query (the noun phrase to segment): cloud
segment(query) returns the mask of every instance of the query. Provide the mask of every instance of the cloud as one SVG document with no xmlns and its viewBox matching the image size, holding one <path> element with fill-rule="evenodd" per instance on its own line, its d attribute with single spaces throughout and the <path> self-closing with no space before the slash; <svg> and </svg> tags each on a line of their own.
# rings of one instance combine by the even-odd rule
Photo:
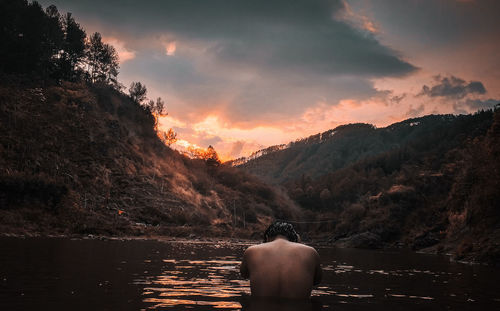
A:
<svg viewBox="0 0 500 311">
<path fill-rule="evenodd" d="M 146 36 L 167 34 L 178 39 L 199 41 L 209 43 L 211 47 L 206 51 L 224 62 L 238 62 L 248 66 L 285 71 L 307 71 L 319 74 L 331 75 L 354 74 L 372 77 L 404 75 L 415 71 L 416 67 L 401 58 L 399 53 L 382 44 L 372 36 L 366 36 L 362 31 L 335 17 L 346 11 L 346 6 L 342 0 L 297 0 L 292 3 L 288 0 L 216 0 L 208 1 L 180 0 L 158 1 L 150 0 L 125 2 L 116 0 L 103 1 L 87 0 L 60 1 L 54 0 L 55 4 L 71 10 L 78 16 L 101 23 L 104 30 L 111 30 L 117 33 L 140 38 Z"/>
<path fill-rule="evenodd" d="M 239 157 L 242 151 L 245 144 L 245 141 L 237 141 L 233 143 L 230 151 L 230 155 L 232 158 L 236 158 Z"/>
<path fill-rule="evenodd" d="M 399 104 L 406 98 L 407 94 L 405 93 L 404 93 L 400 95 L 395 95 L 390 98 L 390 101 L 394 104 Z"/>
<path fill-rule="evenodd" d="M 166 100 L 170 113 L 185 122 L 198 123 L 212 113 L 240 128 L 251 128 L 255 123 L 280 124 L 289 119 L 299 117 L 310 107 L 322 100 L 330 105 L 337 105 L 341 99 L 363 100 L 374 95 L 377 91 L 373 86 L 373 78 L 397 77 L 406 76 L 417 71 L 417 67 L 404 58 L 399 52 L 379 41 L 372 33 L 376 25 L 366 18 L 361 18 L 362 23 L 352 23 L 340 17 L 350 9 L 342 0 L 272 0 L 216 0 L 206 1 L 184 0 L 155 1 L 151 0 L 138 1 L 52 0 L 61 10 L 71 11 L 82 25 L 127 43 L 127 49 L 136 51 L 134 59 L 126 62 L 121 68 L 120 78 L 127 84 L 134 80 L 147 84 L 149 97 L 160 96 Z"/>
<path fill-rule="evenodd" d="M 108 44 L 112 45 L 115 49 L 118 55 L 119 61 L 121 64 L 127 61 L 134 59 L 136 56 L 136 52 L 127 48 L 125 42 L 119 40 L 119 39 L 112 37 L 103 37 L 103 41 Z"/>
<path fill-rule="evenodd" d="M 176 48 L 176 43 L 174 40 L 173 42 L 169 42 L 164 44 L 165 48 L 165 51 L 166 55 L 171 56 L 173 56 L 175 54 Z"/>
<path fill-rule="evenodd" d="M 413 108 L 413 104 L 412 106 L 411 104 L 408 110 L 405 115 L 410 118 L 418 117 L 421 116 L 425 109 L 424 105 L 422 104 L 415 108 Z"/>
<path fill-rule="evenodd" d="M 468 107 L 473 110 L 490 109 L 494 107 L 495 105 L 500 104 L 500 99 L 490 99 L 492 98 L 484 100 L 476 99 L 466 99 L 464 103 L 464 105 Z"/>
<path fill-rule="evenodd" d="M 340 11 L 336 17 L 341 20 L 345 21 L 360 29 L 364 30 L 371 34 L 376 34 L 380 32 L 379 26 L 375 22 L 371 20 L 366 16 L 358 13 L 352 10 L 351 6 L 344 0 L 342 0 L 344 8 L 344 10 Z"/>
<path fill-rule="evenodd" d="M 486 90 L 484 86 L 481 82 L 477 81 L 471 81 L 467 84 L 465 80 L 455 77 L 456 76 L 444 77 L 439 75 L 435 77 L 435 82 L 437 83 L 430 87 L 426 85 L 422 86 L 422 91 L 416 96 L 442 97 L 454 98 L 459 99 L 463 98 L 468 95 L 473 94 L 485 94 Z"/>
<path fill-rule="evenodd" d="M 467 81 L 454 75 L 446 76 L 438 75 L 433 77 L 433 82 L 430 86 L 424 85 L 419 93 L 410 97 L 408 103 L 410 104 L 406 115 L 410 117 L 422 115 L 424 111 L 427 113 L 441 113 L 466 114 L 473 113 L 482 109 L 490 109 L 500 102 L 500 100 L 486 97 L 487 91 L 481 81 Z"/>
<path fill-rule="evenodd" d="M 377 0 L 362 0 L 360 1 L 349 1 L 353 11 L 362 11 L 376 20 L 386 34 L 396 35 L 401 40 L 420 51 L 429 50 L 430 46 L 434 50 L 438 50 L 442 47 L 449 46 L 462 49 L 468 49 L 467 43 L 485 35 L 488 41 L 499 41 L 492 39 L 500 35 L 500 30 L 498 26 L 498 13 L 500 9 L 500 0 L 482 0 L 478 1 L 456 0 L 411 1 Z M 471 50 L 477 49 L 475 46 L 470 46 Z M 476 59 L 468 59 L 470 63 Z"/>
<path fill-rule="evenodd" d="M 204 136 L 199 138 L 197 144 L 201 146 L 205 146 L 207 147 L 211 145 L 215 145 L 218 143 L 223 141 L 221 137 L 217 136 Z"/>
<path fill-rule="evenodd" d="M 340 100 L 339 105 L 329 105 L 324 102 L 319 102 L 314 106 L 308 108 L 302 116 L 300 122 L 295 122 L 296 124 L 293 129 L 296 133 L 309 133 L 311 134 L 333 128 L 342 124 L 361 122 L 371 123 L 377 126 L 384 126 L 394 122 L 400 121 L 408 116 L 404 112 L 408 104 L 404 102 L 407 94 L 397 94 L 392 90 L 377 90 L 377 92 L 367 99 L 357 100 L 347 98 Z"/>
</svg>

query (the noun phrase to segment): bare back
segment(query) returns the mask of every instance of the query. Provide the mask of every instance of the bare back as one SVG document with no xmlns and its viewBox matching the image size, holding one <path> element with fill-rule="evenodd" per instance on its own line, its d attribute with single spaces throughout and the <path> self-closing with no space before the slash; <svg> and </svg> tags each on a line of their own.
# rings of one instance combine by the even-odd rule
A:
<svg viewBox="0 0 500 311">
<path fill-rule="evenodd" d="M 245 252 L 240 270 L 243 277 L 250 278 L 252 296 L 265 297 L 300 298 L 306 298 L 310 297 L 312 286 L 319 283 L 321 279 L 321 272 L 319 256 L 317 252 L 311 247 L 298 243 L 291 242 L 282 238 L 277 238 L 274 241 L 249 247 Z"/>
</svg>

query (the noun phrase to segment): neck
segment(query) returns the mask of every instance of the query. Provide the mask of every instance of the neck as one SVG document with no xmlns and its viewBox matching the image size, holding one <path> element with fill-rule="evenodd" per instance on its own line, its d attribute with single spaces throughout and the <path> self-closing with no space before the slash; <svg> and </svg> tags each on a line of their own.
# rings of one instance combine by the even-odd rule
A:
<svg viewBox="0 0 500 311">
<path fill-rule="evenodd" d="M 283 240 L 288 241 L 288 240 L 285 236 L 281 235 L 278 235 L 274 237 L 270 239 L 269 238 L 269 242 L 271 242 L 279 240 Z"/>
</svg>

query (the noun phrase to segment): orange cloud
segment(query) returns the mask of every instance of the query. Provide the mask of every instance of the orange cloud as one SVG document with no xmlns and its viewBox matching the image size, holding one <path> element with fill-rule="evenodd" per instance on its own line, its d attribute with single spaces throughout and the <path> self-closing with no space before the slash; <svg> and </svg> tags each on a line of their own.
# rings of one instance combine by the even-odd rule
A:
<svg viewBox="0 0 500 311">
<path fill-rule="evenodd" d="M 359 13 L 352 10 L 351 6 L 344 0 L 343 2 L 344 10 L 340 11 L 341 13 L 333 17 L 347 22 L 354 26 L 367 31 L 373 34 L 377 34 L 381 31 L 374 21 L 370 20 L 367 16 Z"/>
<path fill-rule="evenodd" d="M 240 128 L 223 121 L 218 115 L 212 114 L 200 121 L 192 124 L 185 123 L 169 116 L 164 118 L 160 121 L 160 126 L 162 130 L 166 130 L 171 127 L 184 133 L 179 136 L 179 140 L 171 147 L 183 151 L 190 147 L 196 147 L 207 148 L 209 144 L 213 146 L 222 160 L 227 160 L 251 154 L 254 151 L 270 145 L 287 142 L 295 138 L 296 133 L 288 133 L 285 128 L 277 126 L 256 125 L 251 128 Z"/>
<path fill-rule="evenodd" d="M 379 28 L 377 27 L 373 21 L 367 20 L 369 19 L 363 16 L 363 29 L 364 29 L 372 33 L 377 33 L 379 32 Z"/>
<path fill-rule="evenodd" d="M 176 43 L 174 40 L 173 42 L 169 42 L 164 44 L 165 50 L 166 55 L 171 56 L 175 55 L 176 49 Z"/>
<path fill-rule="evenodd" d="M 255 124 L 251 127 L 240 127 L 234 123 L 224 121 L 223 116 L 215 113 L 210 114 L 200 121 L 189 124 L 176 119 L 170 116 L 161 119 L 161 127 L 165 130 L 171 127 L 182 132 L 179 136 L 180 140 L 171 147 L 183 151 L 190 147 L 196 147 L 207 148 L 209 144 L 215 148 L 222 160 L 227 160 L 249 155 L 253 152 L 271 145 L 276 145 L 285 143 L 330 129 L 342 124 L 360 122 L 372 123 L 377 126 L 384 126 L 405 119 L 406 107 L 399 107 L 395 110 L 394 104 L 388 104 L 391 100 L 392 92 L 382 92 L 367 100 L 344 99 L 334 105 L 321 101 L 306 110 L 300 117 L 270 124 Z"/>
<path fill-rule="evenodd" d="M 114 37 L 103 37 L 103 42 L 112 45 L 115 49 L 117 53 L 119 58 L 119 62 L 122 63 L 135 58 L 136 56 L 136 52 L 132 50 L 127 49 L 125 46 L 125 42 L 121 41 L 118 39 Z"/>
<path fill-rule="evenodd" d="M 215 148 L 222 160 L 234 159 L 243 156 L 247 156 L 255 151 L 269 146 L 282 144 L 330 129 L 342 124 L 362 122 L 381 127 L 412 117 L 422 116 L 431 113 L 455 113 L 456 107 L 448 102 L 414 96 L 432 76 L 430 72 L 420 72 L 419 74 L 403 79 L 382 79 L 374 81 L 378 90 L 374 96 L 364 100 L 349 98 L 345 98 L 339 101 L 331 102 L 323 98 L 305 110 L 300 116 L 281 120 L 262 121 L 252 124 L 234 122 L 224 112 L 224 105 L 217 101 L 213 101 L 212 110 L 198 116 L 200 118 L 191 118 L 189 122 L 177 119 L 169 115 L 161 120 L 161 125 L 165 130 L 171 127 L 180 132 L 178 142 L 172 147 L 182 150 L 191 147 L 207 148 L 209 144 Z M 397 93 L 389 90 L 399 90 Z"/>
</svg>

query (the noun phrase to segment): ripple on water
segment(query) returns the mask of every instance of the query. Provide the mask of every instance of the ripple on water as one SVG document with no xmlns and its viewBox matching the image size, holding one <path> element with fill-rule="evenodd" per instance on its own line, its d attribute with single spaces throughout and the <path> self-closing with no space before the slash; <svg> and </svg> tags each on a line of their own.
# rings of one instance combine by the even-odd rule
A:
<svg viewBox="0 0 500 311">
<path fill-rule="evenodd" d="M 240 261 L 234 256 L 220 256 L 208 260 L 194 259 L 176 259 L 166 258 L 158 261 L 162 268 L 160 273 L 156 275 L 136 275 L 135 283 L 143 286 L 143 301 L 148 304 L 149 309 L 176 307 L 184 309 L 241 309 L 242 296 L 250 295 L 249 280 L 241 280 L 239 273 Z M 389 268 L 383 265 L 373 267 L 359 266 L 344 262 L 331 261 L 322 263 L 326 282 L 312 291 L 311 296 L 318 297 L 335 304 L 344 303 L 370 303 L 386 303 L 391 300 L 397 303 L 425 305 L 439 303 L 444 299 L 439 294 L 455 279 L 462 277 L 462 272 L 454 271 L 431 270 L 426 267 L 419 269 L 415 268 L 403 269 L 396 266 Z M 458 294 L 447 291 L 448 303 L 462 302 L 474 303 L 478 301 L 465 293 Z M 398 284 L 404 284 L 414 282 L 436 286 L 431 290 L 420 288 L 414 290 L 410 287 L 402 287 Z M 374 284 L 383 283 L 383 287 L 366 286 L 366 282 Z M 145 268 L 150 264 L 155 264 L 147 258 L 144 262 Z M 490 298 L 490 301 L 497 303 L 498 299 Z M 332 283 L 328 283 L 329 280 L 336 280 Z M 336 282 L 340 279 L 346 282 Z M 438 283 L 442 285 L 432 285 Z"/>
<path fill-rule="evenodd" d="M 249 281 L 238 280 L 239 266 L 240 262 L 233 257 L 227 256 L 209 260 L 186 260 L 164 259 L 162 261 L 164 265 L 163 270 L 160 275 L 153 278 L 144 278 L 135 280 L 136 284 L 148 285 L 143 290 L 144 302 L 150 304 L 149 309 L 154 309 L 179 306 L 186 308 L 197 306 L 210 307 L 216 309 L 224 309 L 229 308 L 233 309 L 241 308 L 241 304 L 234 298 L 238 298 L 245 294 L 250 294 Z M 233 277 L 229 277 L 228 274 L 233 274 Z"/>
</svg>

